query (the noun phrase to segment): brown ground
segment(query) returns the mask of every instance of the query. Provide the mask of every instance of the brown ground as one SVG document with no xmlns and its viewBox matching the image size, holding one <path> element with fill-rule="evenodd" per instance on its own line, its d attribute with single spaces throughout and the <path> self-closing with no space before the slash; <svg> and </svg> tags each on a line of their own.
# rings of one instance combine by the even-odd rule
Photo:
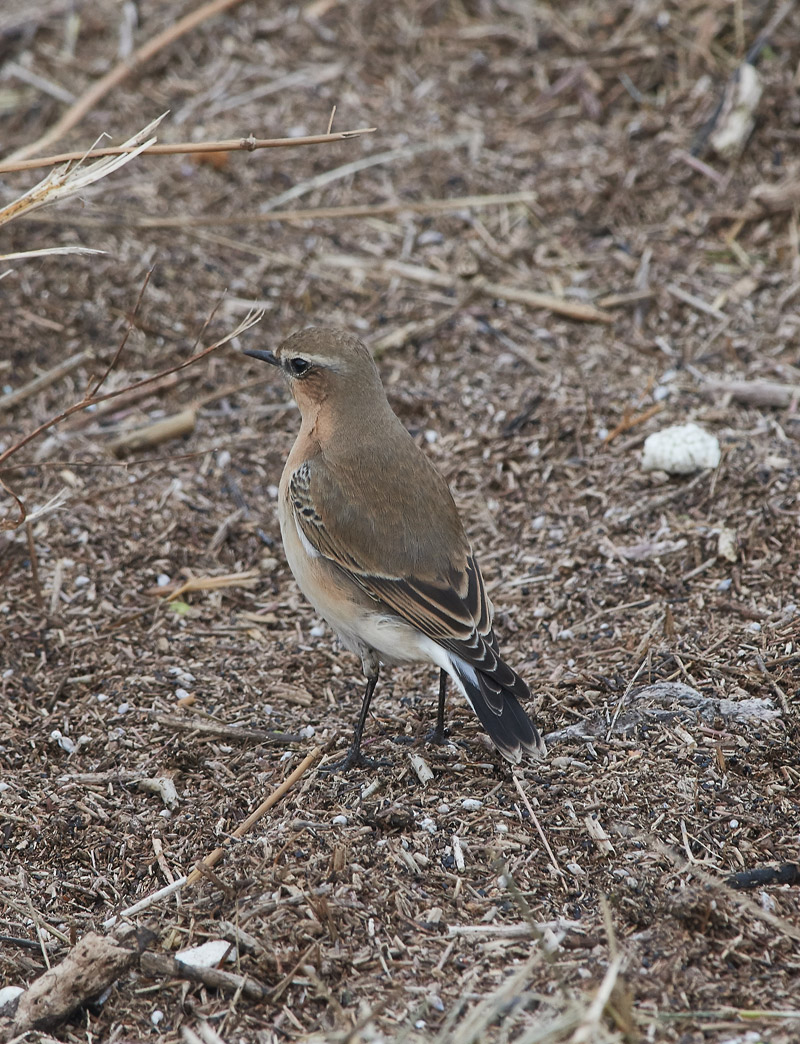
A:
<svg viewBox="0 0 800 1044">
<path fill-rule="evenodd" d="M 450 481 L 489 581 L 502 650 L 532 685 L 532 710 L 547 733 L 594 721 L 596 738 L 552 737 L 550 759 L 519 774 L 540 830 L 465 706 L 451 706 L 451 749 L 420 746 L 434 712 L 436 677 L 428 669 L 386 671 L 368 725 L 367 752 L 391 758 L 392 767 L 342 778 L 311 771 L 202 882 L 141 915 L 158 954 L 244 930 L 236 968 L 274 991 L 266 1001 L 133 972 L 55 1033 L 66 1041 L 176 1039 L 205 1020 L 227 1041 L 335 1040 L 377 1008 L 376 1021 L 347 1039 L 584 1041 L 614 1039 L 669 1041 L 797 1041 L 800 1023 L 778 1015 L 800 1008 L 800 914 L 797 883 L 735 893 L 722 883 L 733 872 L 797 860 L 800 549 L 800 416 L 797 405 L 751 406 L 710 387 L 707 380 L 761 380 L 800 386 L 798 212 L 784 198 L 769 212 L 750 198 L 755 186 L 797 176 L 799 10 L 788 15 L 758 59 L 765 86 L 756 129 L 741 160 L 686 159 L 722 88 L 775 8 L 722 2 L 537 6 L 509 1 L 327 4 L 320 21 L 268 0 L 205 22 L 108 95 L 58 147 L 86 147 L 105 131 L 119 141 L 168 108 L 162 141 L 322 132 L 336 103 L 336 127 L 377 126 L 374 136 L 312 149 L 233 154 L 218 166 L 182 158 L 141 158 L 71 202 L 3 229 L 2 252 L 80 243 L 108 253 L 1 263 L 0 384 L 16 388 L 87 347 L 98 359 L 0 415 L 0 447 L 79 398 L 119 345 L 147 270 L 156 268 L 109 389 L 185 359 L 211 309 L 219 305 L 202 342 L 229 331 L 256 299 L 267 314 L 240 344 L 267 346 L 307 322 L 347 325 L 377 347 L 392 405 Z M 29 983 L 45 969 L 37 928 L 54 965 L 73 939 L 185 871 L 225 838 L 315 744 L 347 744 L 363 686 L 355 658 L 338 651 L 294 586 L 280 548 L 274 489 L 298 422 L 278 378 L 231 346 L 187 372 L 173 388 L 101 414 L 79 414 L 19 453 L 5 477 L 32 510 L 65 488 L 66 505 L 32 526 L 37 580 L 24 526 L 0 542 L 1 779 L 0 934 L 0 985 Z M 15 62 L 76 96 L 118 61 L 122 4 L 69 4 L 27 0 L 0 13 L 0 62 Z M 412 203 L 476 194 L 536 191 L 535 202 L 258 224 L 265 202 L 320 172 L 404 146 L 407 152 L 279 207 Z M 716 702 L 706 714 L 642 719 L 623 733 L 606 728 L 632 682 L 683 681 L 710 699 L 763 698 L 764 720 L 735 718 Z M 637 464 L 646 434 L 690 418 L 717 434 L 724 450 L 718 470 L 687 479 L 645 475 Z M 0 140 L 8 152 L 38 137 L 66 106 L 12 72 L 0 77 Z M 650 299 L 606 305 L 614 324 L 581 323 L 480 290 L 475 278 L 591 303 L 649 287 Z M 194 433 L 118 464 L 107 449 L 114 434 L 201 401 Z M 153 593 L 159 580 L 255 571 L 258 578 L 164 603 Z M 169 0 L 139 3 L 136 47 L 192 7 Z M 624 960 L 606 1016 L 571 1037 L 618 950 Z M 502 932 L 529 919 L 550 926 L 551 960 L 532 939 Z M 272 745 L 239 730 L 307 730 L 300 743 Z M 167 776 L 178 790 L 173 808 L 139 781 Z M 32 174 L 2 177 L 5 201 L 32 183 Z M 423 788 L 408 758 L 422 753 L 435 777 Z M 425 268 L 419 281 L 380 267 L 387 260 Z M 503 998 L 493 992 L 531 956 L 531 967 Z M 658 402 L 660 412 L 606 440 L 606 436 Z M 153 217 L 194 219 L 178 229 L 141 225 Z M 587 821 L 600 823 L 612 845 L 592 839 Z M 670 285 L 697 297 L 709 311 L 680 299 Z"/>
</svg>

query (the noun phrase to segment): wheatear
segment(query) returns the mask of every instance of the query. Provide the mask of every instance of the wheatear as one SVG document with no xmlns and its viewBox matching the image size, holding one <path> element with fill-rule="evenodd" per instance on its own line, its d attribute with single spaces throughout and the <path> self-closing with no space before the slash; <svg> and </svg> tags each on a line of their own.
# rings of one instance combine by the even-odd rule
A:
<svg viewBox="0 0 800 1044">
<path fill-rule="evenodd" d="M 493 608 L 448 486 L 390 408 L 376 367 L 365 344 L 342 330 L 309 327 L 289 337 L 274 351 L 248 350 L 244 353 L 281 368 L 302 415 L 301 429 L 288 458 L 279 486 L 279 520 L 287 559 L 300 589 L 350 650 L 360 655 L 367 685 L 351 748 L 340 768 L 376 764 L 360 753 L 362 734 L 382 663 L 431 662 L 440 668 L 438 715 L 433 739 L 443 742 L 447 676 L 452 678 L 501 754 L 511 763 L 519 763 L 524 752 L 543 757 L 544 743 L 518 700 L 531 697 L 525 682 L 500 658 L 492 626 Z"/>
</svg>

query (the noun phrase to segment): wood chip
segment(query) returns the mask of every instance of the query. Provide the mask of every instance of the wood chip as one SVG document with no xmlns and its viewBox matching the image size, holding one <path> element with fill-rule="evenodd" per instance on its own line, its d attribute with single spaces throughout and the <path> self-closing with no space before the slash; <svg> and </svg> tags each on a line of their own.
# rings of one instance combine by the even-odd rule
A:
<svg viewBox="0 0 800 1044">
<path fill-rule="evenodd" d="M 108 445 L 111 452 L 116 456 L 121 457 L 126 453 L 154 447 L 170 440 L 190 434 L 194 429 L 196 422 L 196 410 L 192 406 L 178 413 L 154 422 L 144 427 L 124 433 L 111 440 Z"/>
<path fill-rule="evenodd" d="M 5 1040 L 34 1031 L 52 1029 L 61 1024 L 87 1000 L 101 993 L 135 963 L 137 955 L 135 950 L 121 946 L 114 940 L 89 931 L 60 963 L 40 976 L 18 999 L 16 1010 L 7 1030 L 0 1023 L 0 1040 Z"/>
<path fill-rule="evenodd" d="M 421 785 L 426 786 L 434 778 L 434 774 L 425 760 L 419 755 L 415 753 L 409 753 L 409 760 L 412 767 L 418 778 Z"/>
</svg>

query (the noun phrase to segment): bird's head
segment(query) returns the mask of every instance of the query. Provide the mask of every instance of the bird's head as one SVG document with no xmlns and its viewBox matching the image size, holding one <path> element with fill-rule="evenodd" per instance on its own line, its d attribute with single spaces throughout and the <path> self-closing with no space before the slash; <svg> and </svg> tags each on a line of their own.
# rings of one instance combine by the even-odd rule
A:
<svg viewBox="0 0 800 1044">
<path fill-rule="evenodd" d="M 373 398 L 377 389 L 384 398 L 379 375 L 368 348 L 357 338 L 345 331 L 334 328 L 310 327 L 292 334 L 273 351 L 260 349 L 245 349 L 244 354 L 278 367 L 288 381 L 292 393 L 302 411 L 307 406 L 316 406 L 329 399 L 358 405 L 360 398 Z"/>
</svg>

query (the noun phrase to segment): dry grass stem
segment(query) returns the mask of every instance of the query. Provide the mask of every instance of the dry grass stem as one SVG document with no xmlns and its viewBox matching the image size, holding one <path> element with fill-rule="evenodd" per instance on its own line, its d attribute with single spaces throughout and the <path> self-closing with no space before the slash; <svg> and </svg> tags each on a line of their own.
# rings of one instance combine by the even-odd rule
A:
<svg viewBox="0 0 800 1044">
<path fill-rule="evenodd" d="M 768 381 L 743 381 L 705 380 L 701 381 L 701 390 L 728 396 L 735 401 L 759 407 L 773 407 L 797 409 L 797 405 L 800 401 L 800 384 L 784 384 Z"/>
<path fill-rule="evenodd" d="M 567 888 L 566 881 L 566 876 L 563 871 L 559 866 L 548 840 L 534 811 L 516 770 L 512 770 L 515 787 L 519 793 L 528 812 L 529 816 L 539 835 L 549 858 L 552 871 L 560 880 L 562 887 Z"/>
<path fill-rule="evenodd" d="M 260 139 L 251 135 L 247 137 L 214 141 L 163 143 L 153 143 L 147 146 L 148 155 L 183 155 L 225 153 L 240 151 L 251 152 L 266 149 L 291 148 L 327 144 L 351 139 L 376 132 L 374 127 L 364 127 L 316 135 Z M 85 152 L 73 151 L 30 160 L 12 160 L 0 161 L 0 174 L 101 158 L 118 157 L 134 154 L 138 155 L 144 149 L 137 149 L 127 143 L 122 145 L 93 148 Z"/>
<path fill-rule="evenodd" d="M 0 454 L 0 469 L 10 457 L 41 434 L 76 412 L 84 410 L 99 403 L 161 380 L 168 375 L 178 372 L 206 357 L 251 328 L 260 321 L 262 314 L 258 312 L 248 314 L 231 332 L 209 346 L 193 354 L 189 358 L 154 375 L 117 390 L 87 397 L 45 421 L 27 435 L 18 440 Z M 19 519 L 0 518 L 0 530 L 17 528 L 25 520 L 26 510 L 22 502 L 0 478 L 0 484 L 15 501 L 19 512 Z"/>
<path fill-rule="evenodd" d="M 664 407 L 662 403 L 655 403 L 637 415 L 626 414 L 620 422 L 603 440 L 603 446 L 607 445 L 611 442 L 619 435 L 649 420 L 658 413 L 662 411 Z"/>
<path fill-rule="evenodd" d="M 671 295 L 695 309 L 711 316 L 719 320 L 723 320 L 727 319 L 725 313 L 707 303 L 697 296 L 686 291 L 682 288 L 674 284 L 668 284 L 666 288 Z"/>
<path fill-rule="evenodd" d="M 145 897 L 104 921 L 102 926 L 107 930 L 113 928 L 118 922 L 124 919 L 129 919 L 151 908 L 163 899 L 167 898 L 181 890 L 187 881 L 187 876 L 182 876 L 169 884 Z"/>
<path fill-rule="evenodd" d="M 154 593 L 167 600 L 175 600 L 187 593 L 212 590 L 216 590 L 252 584 L 260 575 L 258 569 L 232 574 L 228 574 L 217 576 L 193 577 L 174 588 L 166 590 L 155 588 Z"/>
<path fill-rule="evenodd" d="M 367 258 L 335 255 L 324 255 L 317 259 L 321 265 L 337 268 L 359 269 L 369 273 L 371 277 L 379 276 L 385 279 L 400 277 L 428 285 L 449 289 L 464 286 L 475 292 L 548 310 L 578 321 L 612 324 L 615 317 L 591 305 L 559 298 L 551 294 L 542 293 L 503 283 L 490 282 L 478 276 L 468 280 L 415 265 L 389 260 L 376 265 Z"/>
<path fill-rule="evenodd" d="M 163 116 L 154 120 L 133 137 L 123 144 L 124 152 L 84 165 L 80 164 L 51 172 L 41 181 L 15 200 L 0 209 L 0 225 L 47 205 L 75 196 L 84 189 L 126 165 L 155 143 L 155 137 L 148 137 L 162 120 Z M 80 153 L 77 158 L 82 158 L 86 153 Z"/>
<path fill-rule="evenodd" d="M 322 751 L 321 747 L 315 747 L 294 770 L 258 807 L 232 834 L 232 838 L 240 838 L 274 806 L 314 764 L 321 755 Z M 203 867 L 212 868 L 221 860 L 229 846 L 220 846 L 214 850 L 202 860 Z M 201 872 L 195 868 L 188 876 L 188 884 L 195 884 L 202 876 Z"/>
<path fill-rule="evenodd" d="M 65 255 L 88 254 L 104 254 L 105 251 L 91 248 L 75 246 L 67 246 L 65 247 L 57 247 L 43 248 L 35 250 L 14 252 L 0 255 L 0 261 L 21 260 L 25 260 L 32 259 L 37 257 Z"/>
<path fill-rule="evenodd" d="M 597 1039 L 600 1021 L 616 984 L 623 962 L 623 955 L 617 955 L 610 963 L 602 982 L 596 994 L 575 1031 L 570 1039 L 570 1044 L 590 1044 Z"/>
<path fill-rule="evenodd" d="M 12 409 L 30 397 L 37 394 L 89 362 L 95 357 L 92 349 L 84 349 L 54 366 L 16 390 L 0 397 L 0 413 Z"/>
<path fill-rule="evenodd" d="M 379 166 L 390 165 L 399 161 L 405 161 L 432 151 L 447 151 L 464 147 L 474 138 L 472 134 L 460 134 L 451 137 L 435 138 L 431 140 L 363 157 L 317 175 L 301 182 L 281 193 L 266 200 L 260 204 L 259 211 L 263 214 L 276 209 L 291 201 L 357 173 Z"/>
<path fill-rule="evenodd" d="M 292 743 L 299 743 L 304 740 L 300 735 L 234 726 L 230 726 L 211 720 L 190 716 L 183 717 L 154 713 L 151 719 L 160 725 L 198 733 L 223 737 L 236 742 L 251 742 L 286 745 Z"/>
<path fill-rule="evenodd" d="M 769 925 L 795 941 L 800 943 L 800 929 L 786 920 L 761 906 L 748 897 L 732 889 L 723 881 L 715 877 L 699 865 L 697 860 L 690 853 L 687 853 L 689 864 L 686 868 L 689 873 L 701 880 L 711 889 L 725 895 L 734 903 L 754 918 Z M 649 845 L 662 856 L 668 859 L 674 866 L 683 869 L 685 865 L 683 860 L 674 849 L 653 837 L 647 839 Z"/>
<path fill-rule="evenodd" d="M 104 98 L 107 93 L 122 82 L 162 49 L 172 44 L 186 33 L 194 29 L 205 21 L 237 5 L 241 0 L 212 0 L 176 21 L 136 50 L 133 54 L 112 68 L 109 72 L 94 83 L 60 118 L 49 130 L 38 139 L 18 149 L 7 159 L 6 163 L 17 162 L 43 150 L 58 141 Z"/>
<path fill-rule="evenodd" d="M 408 200 L 384 203 L 305 208 L 292 210 L 273 210 L 266 213 L 250 212 L 231 215 L 223 215 L 210 213 L 153 217 L 126 214 L 124 218 L 116 217 L 97 218 L 60 214 L 56 220 L 81 227 L 104 228 L 122 224 L 126 227 L 155 228 L 231 227 L 283 222 L 296 222 L 391 216 L 406 213 L 420 215 L 534 203 L 538 195 L 534 191 L 513 192 L 463 196 L 417 201 Z M 606 300 L 597 302 L 602 307 L 613 307 L 653 297 L 652 291 L 636 291 L 629 294 L 613 295 Z M 45 222 L 52 220 L 49 214 L 31 215 L 30 221 Z"/>
</svg>

